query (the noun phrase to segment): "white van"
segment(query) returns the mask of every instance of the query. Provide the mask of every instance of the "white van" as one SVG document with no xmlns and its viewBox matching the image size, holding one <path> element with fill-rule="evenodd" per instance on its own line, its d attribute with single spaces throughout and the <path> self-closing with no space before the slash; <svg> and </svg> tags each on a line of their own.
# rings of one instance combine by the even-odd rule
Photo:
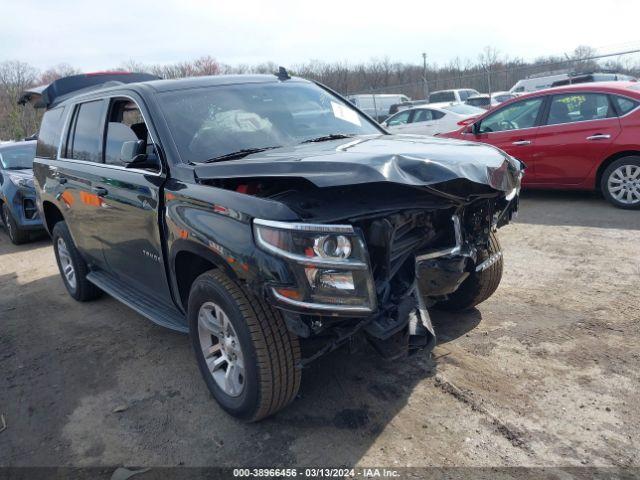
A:
<svg viewBox="0 0 640 480">
<path fill-rule="evenodd" d="M 392 105 L 412 101 L 408 96 L 401 94 L 359 94 L 346 97 L 349 101 L 371 117 L 375 119 L 379 122 L 384 121 L 389 115 L 389 110 Z"/>
<path fill-rule="evenodd" d="M 509 91 L 511 93 L 525 93 L 539 90 L 549 88 L 556 82 L 569 79 L 570 75 L 566 73 L 536 77 L 519 80 Z"/>
</svg>

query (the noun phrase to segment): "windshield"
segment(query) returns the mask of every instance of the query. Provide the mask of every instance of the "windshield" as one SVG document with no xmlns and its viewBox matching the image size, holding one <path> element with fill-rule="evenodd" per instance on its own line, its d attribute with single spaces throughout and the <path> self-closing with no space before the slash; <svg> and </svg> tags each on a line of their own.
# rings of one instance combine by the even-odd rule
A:
<svg viewBox="0 0 640 480">
<path fill-rule="evenodd" d="M 204 162 L 236 152 L 254 149 L 261 149 L 299 144 L 309 140 L 340 135 L 359 135 L 383 133 L 350 105 L 314 84 L 304 82 L 288 81 L 279 83 L 227 85 L 167 92 L 158 96 L 181 157 L 188 162 Z"/>
<path fill-rule="evenodd" d="M 464 115 L 477 115 L 481 114 L 485 112 L 483 109 L 469 105 L 461 104 L 454 104 L 456 105 L 451 105 L 440 107 L 444 110 L 447 110 L 457 114 Z"/>
<path fill-rule="evenodd" d="M 32 169 L 33 160 L 35 155 L 35 144 L 27 145 L 0 149 L 0 163 L 3 169 L 11 170 L 14 169 Z"/>
<path fill-rule="evenodd" d="M 450 102 L 456 101 L 455 95 L 453 91 L 442 91 L 440 92 L 435 92 L 429 95 L 429 103 L 433 103 Z"/>
</svg>

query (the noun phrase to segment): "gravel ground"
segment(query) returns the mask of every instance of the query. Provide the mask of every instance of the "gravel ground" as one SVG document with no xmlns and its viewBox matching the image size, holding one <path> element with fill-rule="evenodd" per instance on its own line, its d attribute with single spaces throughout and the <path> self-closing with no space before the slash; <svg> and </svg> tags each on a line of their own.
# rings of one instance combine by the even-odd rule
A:
<svg viewBox="0 0 640 480">
<path fill-rule="evenodd" d="M 640 381 L 640 212 L 616 210 L 595 195 L 537 192 L 524 194 L 519 221 L 499 231 L 505 255 L 505 274 L 496 295 L 473 311 L 462 314 L 431 313 L 440 339 L 432 360 L 421 354 L 400 362 L 383 362 L 365 343 L 353 353 L 341 350 L 323 358 L 304 371 L 300 396 L 288 409 L 258 424 L 243 424 L 224 414 L 210 397 L 196 367 L 186 337 L 160 328 L 108 296 L 84 305 L 68 297 L 58 274 L 49 240 L 16 247 L 0 231 L 0 410 L 8 427 L 0 433 L 0 466 L 108 465 L 347 466 L 639 466 L 640 412 L 637 405 Z"/>
</svg>

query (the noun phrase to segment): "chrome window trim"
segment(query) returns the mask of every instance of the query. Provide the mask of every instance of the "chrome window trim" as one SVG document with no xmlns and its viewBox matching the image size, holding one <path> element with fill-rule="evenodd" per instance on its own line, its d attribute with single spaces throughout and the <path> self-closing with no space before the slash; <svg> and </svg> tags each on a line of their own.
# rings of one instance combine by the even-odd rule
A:
<svg viewBox="0 0 640 480">
<path fill-rule="evenodd" d="M 122 166 L 109 164 L 102 162 L 94 162 L 67 158 L 61 156 L 62 145 L 65 144 L 69 134 L 70 123 L 74 113 L 79 105 L 93 101 L 104 100 L 110 101 L 114 99 L 123 98 L 129 99 L 136 104 L 147 127 L 147 130 L 155 147 L 159 143 L 153 133 L 148 127 L 150 124 L 138 102 L 131 95 L 123 94 L 117 94 L 113 95 L 108 95 L 93 97 L 88 99 L 70 103 L 69 107 L 65 113 L 66 116 L 64 120 L 61 136 L 57 151 L 56 159 L 48 159 L 50 160 L 67 162 L 87 165 L 87 164 L 100 167 L 120 170 L 154 176 L 162 176 L 164 173 L 164 166 L 161 160 L 159 172 L 151 172 L 147 170 L 134 168 L 127 168 Z"/>
</svg>

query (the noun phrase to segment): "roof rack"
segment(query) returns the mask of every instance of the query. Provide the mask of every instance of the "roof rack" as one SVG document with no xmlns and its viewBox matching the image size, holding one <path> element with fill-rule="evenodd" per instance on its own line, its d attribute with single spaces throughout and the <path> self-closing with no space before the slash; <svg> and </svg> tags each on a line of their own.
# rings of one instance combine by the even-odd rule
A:
<svg viewBox="0 0 640 480">
<path fill-rule="evenodd" d="M 145 73 L 135 73 L 123 71 L 103 71 L 69 76 L 61 78 L 49 84 L 31 88 L 23 92 L 18 101 L 18 104 L 23 105 L 30 102 L 35 108 L 43 108 L 48 109 L 52 108 L 63 101 L 73 96 L 102 88 L 124 84 L 142 82 L 161 79 L 160 77 Z"/>
</svg>

